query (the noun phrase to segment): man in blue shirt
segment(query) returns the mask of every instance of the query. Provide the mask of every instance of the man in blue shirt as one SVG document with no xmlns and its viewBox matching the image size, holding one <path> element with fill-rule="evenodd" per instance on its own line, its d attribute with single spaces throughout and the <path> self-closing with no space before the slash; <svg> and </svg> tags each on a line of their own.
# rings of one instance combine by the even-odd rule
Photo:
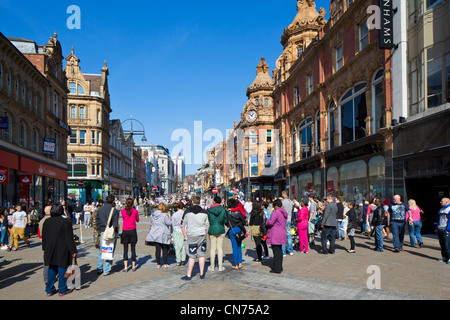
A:
<svg viewBox="0 0 450 320">
<path fill-rule="evenodd" d="M 390 216 L 389 223 L 391 230 L 393 234 L 393 238 L 394 252 L 399 253 L 397 252 L 403 251 L 403 242 L 405 233 L 406 225 L 406 213 L 409 212 L 409 216 L 411 215 L 410 208 L 406 204 L 401 201 L 401 196 L 397 194 L 393 198 L 393 202 L 389 206 L 389 210 Z"/>
<path fill-rule="evenodd" d="M 441 203 L 442 208 L 439 212 L 439 215 L 437 224 L 435 232 L 436 232 L 439 238 L 439 242 L 441 247 L 441 252 L 442 258 L 438 261 L 443 261 L 450 265 L 450 234 L 449 236 L 450 228 L 449 220 L 450 208 L 450 198 L 442 198 Z"/>
</svg>

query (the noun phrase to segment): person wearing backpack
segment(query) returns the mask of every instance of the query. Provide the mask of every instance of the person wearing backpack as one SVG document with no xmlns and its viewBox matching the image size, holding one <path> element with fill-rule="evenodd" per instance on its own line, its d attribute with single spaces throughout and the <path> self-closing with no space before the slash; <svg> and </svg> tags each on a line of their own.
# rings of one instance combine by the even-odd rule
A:
<svg viewBox="0 0 450 320">
<path fill-rule="evenodd" d="M 218 265 L 218 271 L 224 271 L 225 269 L 223 266 L 223 241 L 225 237 L 225 227 L 228 223 L 228 219 L 227 210 L 221 205 L 222 199 L 217 196 L 214 199 L 214 204 L 211 205 L 207 211 L 209 222 L 210 224 L 208 233 L 211 246 L 210 253 L 210 265 L 208 271 L 215 271 L 215 257 L 217 251 Z"/>
</svg>

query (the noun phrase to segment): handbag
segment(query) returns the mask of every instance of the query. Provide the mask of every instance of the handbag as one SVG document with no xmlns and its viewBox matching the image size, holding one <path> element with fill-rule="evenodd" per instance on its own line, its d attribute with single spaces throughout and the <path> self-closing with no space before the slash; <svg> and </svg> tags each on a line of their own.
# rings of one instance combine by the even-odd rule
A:
<svg viewBox="0 0 450 320">
<path fill-rule="evenodd" d="M 233 230 L 233 233 L 237 241 L 243 241 L 246 237 L 246 233 L 243 231 L 241 230 L 237 233 L 236 234 Z M 232 223 L 231 225 L 231 220 L 230 222 L 230 226 L 231 226 L 230 230 L 234 229 L 233 228 Z"/>
<path fill-rule="evenodd" d="M 107 225 L 103 234 L 103 240 L 106 241 L 111 241 L 115 239 L 115 235 L 114 226 L 113 228 L 110 224 L 112 217 L 112 213 L 113 215 L 114 208 L 112 208 L 109 216 Z"/>
</svg>

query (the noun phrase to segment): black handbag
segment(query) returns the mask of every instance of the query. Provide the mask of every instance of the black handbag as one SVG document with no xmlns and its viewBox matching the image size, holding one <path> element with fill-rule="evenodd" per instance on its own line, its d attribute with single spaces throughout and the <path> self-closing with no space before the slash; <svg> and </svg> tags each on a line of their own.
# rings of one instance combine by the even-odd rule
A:
<svg viewBox="0 0 450 320">
<path fill-rule="evenodd" d="M 233 230 L 233 235 L 234 235 L 237 241 L 243 241 L 246 237 L 246 231 L 245 233 L 242 229 L 237 233 L 236 234 Z M 231 221 L 229 222 L 230 224 L 230 229 L 232 232 L 233 227 L 231 223 Z"/>
</svg>

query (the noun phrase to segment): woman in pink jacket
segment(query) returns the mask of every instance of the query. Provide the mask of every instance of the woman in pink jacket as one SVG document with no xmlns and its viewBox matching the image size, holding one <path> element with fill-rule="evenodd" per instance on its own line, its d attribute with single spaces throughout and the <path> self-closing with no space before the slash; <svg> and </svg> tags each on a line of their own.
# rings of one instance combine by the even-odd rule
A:
<svg viewBox="0 0 450 320">
<path fill-rule="evenodd" d="M 124 267 L 123 271 L 126 272 L 128 271 L 128 245 L 132 246 L 131 247 L 131 251 L 132 271 L 136 271 L 136 249 L 137 239 L 136 222 L 139 222 L 139 214 L 137 210 L 133 207 L 134 201 L 130 198 L 126 200 L 126 204 L 125 208 L 121 210 L 121 213 L 123 221 L 123 227 L 121 241 L 124 247 L 123 256 L 124 263 Z"/>
<path fill-rule="evenodd" d="M 308 253 L 308 233 L 307 235 L 308 227 L 308 222 L 309 210 L 305 203 L 303 201 L 300 203 L 301 207 L 301 208 L 298 212 L 297 218 L 296 221 L 298 222 L 297 226 L 297 230 L 299 237 L 299 252 Z M 303 247 L 303 252 L 302 250 Z"/>
<path fill-rule="evenodd" d="M 286 243 L 287 239 L 287 235 L 286 226 L 288 215 L 286 211 L 282 208 L 282 204 L 281 200 L 277 199 L 273 203 L 274 210 L 270 218 L 266 223 L 268 229 L 267 234 L 267 244 L 271 244 L 274 256 L 273 261 L 273 266 L 270 272 L 273 273 L 280 273 L 283 271 L 282 264 L 283 258 L 282 249 L 282 245 Z"/>
</svg>

